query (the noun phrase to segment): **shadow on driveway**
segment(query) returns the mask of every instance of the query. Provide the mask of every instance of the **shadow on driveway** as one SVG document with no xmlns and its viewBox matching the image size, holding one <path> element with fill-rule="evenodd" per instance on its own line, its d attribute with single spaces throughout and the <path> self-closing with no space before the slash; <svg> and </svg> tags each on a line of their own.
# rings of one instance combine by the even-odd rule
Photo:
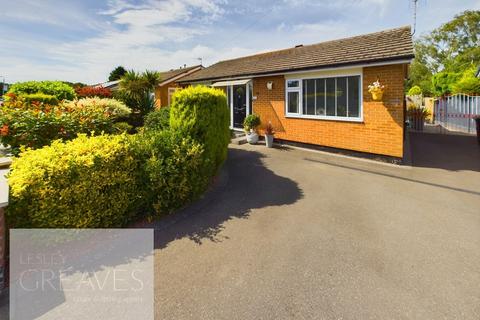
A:
<svg viewBox="0 0 480 320">
<path fill-rule="evenodd" d="M 284 177 L 279 176 L 265 167 L 262 158 L 265 156 L 257 152 L 237 149 L 229 149 L 228 158 L 217 179 L 213 186 L 202 199 L 175 213 L 143 227 L 153 227 L 155 231 L 155 248 L 164 248 L 172 241 L 186 237 L 201 245 L 204 238 L 216 242 L 224 240 L 219 234 L 223 229 L 224 222 L 236 218 L 248 218 L 251 210 L 271 206 L 277 206 L 293 204 L 303 197 L 303 193 L 296 182 Z"/>
<path fill-rule="evenodd" d="M 412 157 L 412 165 L 415 167 L 438 168 L 453 171 L 467 170 L 480 172 L 480 149 L 475 136 L 439 134 L 413 132 L 409 132 Z"/>
</svg>

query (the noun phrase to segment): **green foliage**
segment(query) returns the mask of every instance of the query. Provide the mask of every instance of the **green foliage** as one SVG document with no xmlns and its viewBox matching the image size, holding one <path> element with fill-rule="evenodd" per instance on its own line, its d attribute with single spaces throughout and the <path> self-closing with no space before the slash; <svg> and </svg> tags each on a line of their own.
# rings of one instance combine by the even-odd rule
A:
<svg viewBox="0 0 480 320">
<path fill-rule="evenodd" d="M 260 117 L 258 115 L 254 114 L 251 114 L 246 117 L 245 117 L 243 125 L 244 125 L 244 130 L 247 131 L 253 130 L 255 131 L 261 123 Z"/>
<path fill-rule="evenodd" d="M 119 133 L 129 133 L 132 131 L 133 127 L 129 124 L 126 122 L 117 122 L 113 124 L 114 130 L 114 132 Z"/>
<path fill-rule="evenodd" d="M 407 116 L 411 119 L 418 119 L 425 120 L 430 114 L 430 113 L 426 108 L 418 107 L 409 107 L 407 111 Z"/>
<path fill-rule="evenodd" d="M 202 170 L 204 159 L 204 150 L 202 144 L 178 131 L 165 130 L 145 132 L 132 137 L 132 144 L 136 159 L 140 159 L 142 164 L 141 173 L 141 180 L 144 186 L 147 197 L 145 201 L 158 215 L 168 213 L 199 196 L 206 188 L 211 177 Z"/>
<path fill-rule="evenodd" d="M 452 93 L 456 94 L 457 93 L 462 93 L 472 95 L 480 95 L 480 78 L 476 77 L 476 68 L 470 68 L 465 71 L 461 76 L 460 80 L 453 84 L 452 89 Z"/>
<path fill-rule="evenodd" d="M 108 81 L 111 81 L 120 80 L 124 74 L 128 72 L 127 71 L 123 66 L 118 66 L 113 70 L 112 70 L 109 76 Z"/>
<path fill-rule="evenodd" d="M 172 130 L 183 132 L 185 136 L 189 136 L 195 141 L 204 145 L 204 162 L 203 166 L 204 170 L 201 174 L 212 177 L 226 158 L 227 154 L 227 149 L 230 139 L 230 133 L 229 126 L 230 120 L 226 97 L 222 90 L 200 86 L 195 86 L 178 91 L 174 94 L 174 98 L 170 108 L 170 126 Z"/>
<path fill-rule="evenodd" d="M 130 110 L 120 102 L 112 99 L 86 98 L 75 101 L 66 101 L 54 106 L 47 104 L 35 102 L 29 102 L 20 97 L 9 94 L 9 98 L 1 108 L 0 117 L 0 140 L 2 144 L 11 146 L 13 154 L 17 154 L 21 146 L 23 146 L 36 149 L 48 145 L 55 139 L 71 140 L 76 137 L 78 133 L 117 133 L 118 129 L 114 125 L 116 118 L 129 114 Z"/>
<path fill-rule="evenodd" d="M 64 144 L 57 140 L 50 146 L 35 150 L 23 151 L 18 158 L 14 158 L 8 180 L 10 187 L 10 202 L 6 212 L 9 225 L 21 228 L 81 228 L 120 227 L 131 221 L 142 201 L 142 194 L 138 186 L 138 160 L 132 156 L 126 135 L 89 137 L 81 135 L 76 139 Z"/>
<path fill-rule="evenodd" d="M 54 96 L 59 100 L 71 100 L 75 98 L 75 92 L 73 88 L 69 85 L 63 82 L 59 81 L 27 81 L 13 84 L 9 89 L 8 93 L 12 93 L 16 95 L 29 94 L 34 94 L 41 93 Z"/>
<path fill-rule="evenodd" d="M 120 89 L 115 93 L 115 97 L 120 99 L 135 112 L 139 113 L 143 116 L 154 109 L 154 100 L 152 93 L 155 88 L 160 82 L 160 73 L 153 71 L 146 71 L 142 73 L 139 73 L 133 70 L 129 70 L 123 75 L 120 82 Z"/>
<path fill-rule="evenodd" d="M 57 105 L 59 103 L 58 99 L 54 96 L 41 93 L 35 93 L 33 94 L 22 94 L 21 96 L 25 101 L 27 103 L 37 102 L 47 104 L 53 105 Z"/>
<path fill-rule="evenodd" d="M 451 94 L 453 90 L 453 86 L 458 80 L 460 76 L 458 73 L 443 71 L 445 72 L 440 72 L 436 74 L 432 77 L 432 87 L 433 93 L 437 96 L 441 96 Z"/>
<path fill-rule="evenodd" d="M 434 93 L 435 89 L 431 87 L 432 83 L 432 76 L 441 71 L 456 73 L 461 73 L 468 69 L 472 64 L 476 66 L 480 65 L 480 47 L 478 44 L 480 40 L 480 11 L 466 11 L 456 16 L 450 21 L 442 25 L 428 34 L 421 37 L 415 42 L 415 58 L 410 67 L 410 72 L 409 79 L 406 84 L 407 88 L 417 85 L 421 87 L 423 94 L 427 96 Z"/>
<path fill-rule="evenodd" d="M 94 112 L 99 113 L 103 113 L 109 117 L 115 118 L 126 117 L 131 113 L 131 109 L 127 107 L 124 103 L 115 99 L 105 98 L 92 97 L 90 98 L 85 98 L 77 100 L 65 102 L 63 103 L 66 108 L 75 111 Z"/>
<path fill-rule="evenodd" d="M 408 94 L 409 96 L 422 95 L 422 89 L 418 86 L 413 86 L 408 92 Z"/>
<path fill-rule="evenodd" d="M 170 129 L 160 130 L 147 130 L 136 135 L 96 136 L 89 137 L 83 134 L 71 141 L 64 143 L 58 140 L 43 148 L 23 150 L 13 162 L 9 178 L 10 190 L 10 202 L 7 212 L 7 221 L 10 227 L 25 228 L 93 228 L 121 227 L 142 216 L 153 214 L 166 214 L 194 199 L 204 192 L 226 155 L 230 132 L 228 128 L 229 115 L 225 97 L 222 91 L 203 87 L 182 90 L 171 109 Z M 39 105 L 43 112 L 51 106 Z M 79 105 L 72 105 L 70 109 L 75 111 Z"/>
<path fill-rule="evenodd" d="M 170 114 L 170 108 L 168 107 L 163 107 L 159 109 L 151 112 L 146 115 L 144 123 L 144 127 L 146 131 L 158 131 L 162 130 L 167 129 L 169 128 Z"/>
</svg>

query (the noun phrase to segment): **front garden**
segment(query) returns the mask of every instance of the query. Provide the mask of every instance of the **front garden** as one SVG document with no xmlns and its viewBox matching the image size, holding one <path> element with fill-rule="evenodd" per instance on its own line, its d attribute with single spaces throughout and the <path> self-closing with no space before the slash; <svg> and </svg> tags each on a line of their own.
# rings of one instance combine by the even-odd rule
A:
<svg viewBox="0 0 480 320">
<path fill-rule="evenodd" d="M 126 102 L 112 98 L 110 93 L 102 91 L 96 97 L 93 89 L 82 89 L 79 95 L 65 86 L 49 83 L 31 83 L 16 86 L 9 94 L 0 114 L 1 142 L 10 146 L 14 155 L 8 178 L 10 188 L 10 197 L 6 215 L 9 227 L 22 228 L 94 228 L 121 227 L 139 219 L 152 218 L 167 214 L 200 196 L 204 192 L 226 158 L 230 135 L 228 109 L 226 99 L 222 91 L 204 87 L 192 87 L 176 92 L 171 108 L 151 111 L 141 106 L 142 123 L 145 115 L 145 125 L 134 129 L 124 122 L 136 111 L 128 105 L 128 101 L 140 101 L 143 97 L 130 95 Z"/>
</svg>

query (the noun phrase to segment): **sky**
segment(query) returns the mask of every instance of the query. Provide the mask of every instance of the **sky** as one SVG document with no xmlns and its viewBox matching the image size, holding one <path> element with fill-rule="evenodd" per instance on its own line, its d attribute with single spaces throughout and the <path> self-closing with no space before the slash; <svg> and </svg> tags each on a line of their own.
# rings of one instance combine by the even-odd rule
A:
<svg viewBox="0 0 480 320">
<path fill-rule="evenodd" d="M 413 2 L 408 0 L 269 0 L 77 0 L 0 0 L 0 79 L 4 76 L 7 83 L 31 80 L 61 80 L 91 84 L 106 81 L 111 70 L 120 64 L 128 69 L 165 71 L 185 65 L 210 65 L 218 61 L 303 44 L 309 44 L 413 24 Z M 418 0 L 416 36 L 425 34 L 465 10 L 480 9 L 480 0 Z"/>
</svg>

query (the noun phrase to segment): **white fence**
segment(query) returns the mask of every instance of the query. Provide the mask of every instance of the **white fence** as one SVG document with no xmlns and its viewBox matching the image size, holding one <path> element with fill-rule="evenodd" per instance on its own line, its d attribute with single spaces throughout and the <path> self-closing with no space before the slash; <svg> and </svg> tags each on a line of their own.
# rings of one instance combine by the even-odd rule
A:
<svg viewBox="0 0 480 320">
<path fill-rule="evenodd" d="M 476 127 L 474 119 L 475 116 L 480 115 L 480 96 L 471 96 L 463 94 L 459 94 L 435 100 L 434 105 L 434 123 L 440 125 L 444 128 L 450 131 L 454 131 L 472 134 L 476 134 Z"/>
</svg>

